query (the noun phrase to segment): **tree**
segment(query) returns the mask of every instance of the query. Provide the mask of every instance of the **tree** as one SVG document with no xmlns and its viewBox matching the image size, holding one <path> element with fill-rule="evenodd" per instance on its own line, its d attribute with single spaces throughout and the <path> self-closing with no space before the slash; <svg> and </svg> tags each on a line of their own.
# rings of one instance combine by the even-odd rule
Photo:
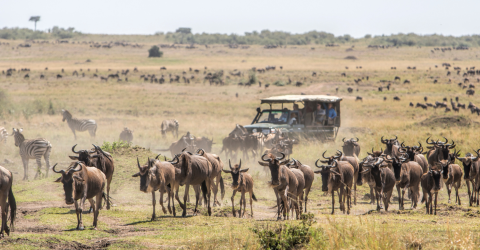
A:
<svg viewBox="0 0 480 250">
<path fill-rule="evenodd" d="M 29 20 L 29 21 L 33 21 L 35 24 L 35 32 L 36 30 L 36 24 L 39 20 L 40 22 L 40 16 L 31 16 Z"/>
<path fill-rule="evenodd" d="M 180 27 L 182 28 L 179 28 L 174 32 L 178 33 L 187 34 L 191 34 L 191 28 L 190 28 Z"/>
<path fill-rule="evenodd" d="M 153 46 L 148 50 L 149 54 L 149 57 L 161 57 L 163 56 L 163 52 L 160 51 L 158 46 L 155 45 Z"/>
</svg>

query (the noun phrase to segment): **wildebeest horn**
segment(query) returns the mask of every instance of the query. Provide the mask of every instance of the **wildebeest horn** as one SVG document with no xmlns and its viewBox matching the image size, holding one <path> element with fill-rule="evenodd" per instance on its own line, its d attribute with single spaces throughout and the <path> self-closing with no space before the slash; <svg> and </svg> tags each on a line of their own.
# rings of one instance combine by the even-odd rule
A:
<svg viewBox="0 0 480 250">
<path fill-rule="evenodd" d="M 383 135 L 381 138 L 381 142 L 384 144 L 386 144 L 386 140 L 383 139 Z"/>
<path fill-rule="evenodd" d="M 285 158 L 285 154 L 281 152 L 278 152 L 282 155 L 281 159 L 280 157 L 275 158 L 279 161 L 282 160 Z"/>
<path fill-rule="evenodd" d="M 342 157 L 343 154 L 342 151 L 338 150 L 336 151 L 340 154 L 336 156 L 334 156 L 334 159 L 338 159 Z"/>
<path fill-rule="evenodd" d="M 267 161 L 268 162 L 272 160 L 270 159 L 265 160 L 264 157 L 265 156 L 267 155 L 265 153 L 264 156 L 263 154 L 261 158 L 263 161 Z"/>
<path fill-rule="evenodd" d="M 398 152 L 402 153 L 406 153 L 406 152 L 403 147 L 399 147 L 397 150 L 398 150 Z"/>
<path fill-rule="evenodd" d="M 154 158 L 158 160 L 158 157 L 162 154 L 159 154 Z"/>
<path fill-rule="evenodd" d="M 239 167 L 239 171 L 241 168 L 241 160 L 240 158 Z"/>
<path fill-rule="evenodd" d="M 342 142 L 345 142 L 345 136 L 342 140 Z"/>
<path fill-rule="evenodd" d="M 77 161 L 73 167 L 69 170 L 69 174 L 71 171 L 72 173 L 81 171 L 83 168 L 83 166 L 80 161 Z M 76 170 L 75 169 L 77 165 L 80 165 L 80 169 Z"/>
<path fill-rule="evenodd" d="M 168 161 L 172 164 L 177 164 L 179 162 L 178 155 L 175 155 L 172 161 Z M 175 160 L 176 158 L 176 162 L 174 162 Z"/>
<path fill-rule="evenodd" d="M 184 152 L 187 148 L 185 148 L 180 152 Z"/>
<path fill-rule="evenodd" d="M 445 144 L 449 143 L 448 142 L 448 139 L 446 137 L 442 137 L 446 140 L 444 143 Z"/>
<path fill-rule="evenodd" d="M 198 155 L 203 156 L 205 152 L 203 148 L 202 150 L 201 148 L 197 150 L 197 155 L 201 150 L 202 153 Z"/>
<path fill-rule="evenodd" d="M 357 141 L 356 139 L 356 142 L 359 142 L 359 139 L 360 138 L 356 137 Z"/>
<path fill-rule="evenodd" d="M 395 139 L 392 140 L 397 140 L 398 138 L 395 134 Z"/>
<path fill-rule="evenodd" d="M 315 166 L 319 168 L 323 168 L 322 169 L 324 168 L 323 164 L 322 166 L 318 166 L 318 164 L 317 164 L 320 159 L 317 159 L 316 163 L 315 161 Z"/>
<path fill-rule="evenodd" d="M 81 152 L 75 151 L 75 148 L 77 144 L 75 144 L 72 148 L 72 152 L 76 154 L 79 154 Z"/>
<path fill-rule="evenodd" d="M 325 150 L 322 155 L 323 158 L 326 159 L 330 159 L 328 158 L 323 155 L 327 152 Z"/>
<path fill-rule="evenodd" d="M 229 161 L 229 167 L 232 171 L 234 169 L 232 168 L 230 158 Z"/>
<path fill-rule="evenodd" d="M 151 165 L 152 161 L 151 163 L 149 156 L 148 158 L 148 162 L 147 160 L 148 164 L 148 168 L 151 168 L 152 167 L 152 163 Z"/>
<path fill-rule="evenodd" d="M 426 140 L 426 143 L 431 145 L 436 144 L 432 139 L 431 141 L 433 142 L 429 142 L 427 141 L 431 138 L 429 136 Z"/>
<path fill-rule="evenodd" d="M 140 171 L 141 169 L 141 165 L 140 167 L 138 156 L 137 159 L 137 164 Z"/>
<path fill-rule="evenodd" d="M 402 142 L 401 145 L 402 148 L 405 148 L 404 142 Z"/>
<path fill-rule="evenodd" d="M 64 170 L 56 171 L 55 167 L 56 167 L 58 163 L 54 165 L 52 169 L 52 171 L 56 173 L 60 173 L 65 174 L 65 171 Z"/>
</svg>

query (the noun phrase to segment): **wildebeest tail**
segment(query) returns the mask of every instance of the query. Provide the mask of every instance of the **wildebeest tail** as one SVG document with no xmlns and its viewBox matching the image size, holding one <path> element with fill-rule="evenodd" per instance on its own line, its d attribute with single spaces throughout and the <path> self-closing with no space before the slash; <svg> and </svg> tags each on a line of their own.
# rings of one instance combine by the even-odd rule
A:
<svg viewBox="0 0 480 250">
<path fill-rule="evenodd" d="M 208 205 L 207 204 L 207 194 L 208 190 L 207 189 L 206 181 L 203 181 L 201 185 L 201 189 L 203 194 L 204 202 L 204 204 Z"/>
<path fill-rule="evenodd" d="M 14 231 L 14 223 L 16 216 L 16 208 L 17 210 L 16 201 L 14 195 L 12 191 L 12 187 L 10 187 L 8 198 L 8 202 L 10 207 L 10 223 L 11 231 Z"/>
<path fill-rule="evenodd" d="M 220 182 L 221 194 L 221 198 L 223 201 L 225 194 L 225 190 L 224 181 L 222 176 L 220 176 Z"/>
<path fill-rule="evenodd" d="M 252 191 L 252 199 L 257 202 L 257 199 L 254 193 Z"/>
<path fill-rule="evenodd" d="M 109 196 L 104 192 L 103 191 L 102 198 L 104 199 L 105 203 L 110 205 L 111 206 L 113 204 L 111 200 L 111 197 Z"/>
</svg>

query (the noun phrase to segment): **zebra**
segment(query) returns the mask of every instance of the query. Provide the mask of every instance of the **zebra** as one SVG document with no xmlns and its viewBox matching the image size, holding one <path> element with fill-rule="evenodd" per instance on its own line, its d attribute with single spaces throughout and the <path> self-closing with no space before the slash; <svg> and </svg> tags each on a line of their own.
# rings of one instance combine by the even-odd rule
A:
<svg viewBox="0 0 480 250">
<path fill-rule="evenodd" d="M 0 127 L 0 142 L 3 141 L 4 141 L 5 145 L 7 141 L 8 134 L 7 130 L 3 127 Z"/>
<path fill-rule="evenodd" d="M 121 133 L 119 139 L 119 141 L 123 141 L 129 143 L 131 143 L 133 139 L 133 131 L 129 129 L 126 126 L 123 131 Z"/>
<path fill-rule="evenodd" d="M 35 178 L 36 180 L 41 170 L 41 159 L 43 155 L 46 163 L 46 177 L 48 177 L 50 167 L 49 160 L 50 155 L 52 146 L 50 142 L 43 138 L 31 139 L 27 140 L 22 133 L 23 129 L 17 129 L 13 128 L 12 136 L 14 137 L 15 142 L 15 146 L 19 147 L 22 160 L 24 168 L 24 176 L 23 180 L 28 180 L 28 165 L 29 159 L 36 159 L 37 164 L 38 168 Z"/>
<path fill-rule="evenodd" d="M 178 138 L 178 133 L 179 123 L 178 121 L 174 119 L 169 119 L 171 120 L 166 120 L 162 121 L 161 128 L 162 137 L 165 139 L 166 137 L 166 133 L 169 131 L 171 131 L 173 136 L 176 138 Z"/>
<path fill-rule="evenodd" d="M 89 133 L 91 137 L 95 138 L 97 127 L 95 120 L 80 119 L 74 118 L 73 118 L 71 113 L 67 110 L 62 109 L 62 115 L 63 117 L 62 122 L 66 122 L 64 121 L 67 120 L 68 125 L 74 134 L 75 140 L 77 139 L 75 131 L 83 132 L 84 131 L 88 130 Z"/>
</svg>

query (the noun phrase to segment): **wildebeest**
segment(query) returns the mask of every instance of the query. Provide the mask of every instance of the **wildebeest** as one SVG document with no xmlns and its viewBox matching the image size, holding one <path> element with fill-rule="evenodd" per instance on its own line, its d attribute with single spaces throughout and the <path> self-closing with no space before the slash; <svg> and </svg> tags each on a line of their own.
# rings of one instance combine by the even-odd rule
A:
<svg viewBox="0 0 480 250">
<path fill-rule="evenodd" d="M 265 159 L 266 154 L 262 155 L 261 159 L 258 163 L 263 166 L 268 166 L 270 170 L 271 174 L 271 180 L 270 184 L 274 191 L 277 199 L 277 220 L 281 220 L 281 210 L 283 207 L 283 218 L 287 220 L 289 216 L 288 212 L 289 204 L 289 200 L 293 202 L 293 204 L 298 216 L 300 213 L 298 203 L 298 196 L 303 190 L 299 192 L 298 187 L 298 182 L 297 178 L 293 172 L 289 168 L 284 165 L 288 160 L 284 160 L 285 156 L 282 152 L 282 157 L 276 157 L 270 153 L 267 159 Z"/>
<path fill-rule="evenodd" d="M 245 210 L 246 204 L 245 193 L 248 192 L 250 196 L 251 215 L 253 218 L 253 211 L 252 200 L 257 201 L 253 191 L 254 181 L 250 174 L 246 172 L 250 169 L 241 169 L 241 159 L 239 164 L 235 164 L 233 168 L 229 159 L 229 166 L 230 170 L 221 169 L 226 173 L 230 173 L 232 177 L 232 185 L 233 193 L 231 198 L 232 206 L 232 211 L 234 218 L 236 215 L 235 207 L 234 203 L 234 199 L 236 192 L 241 192 L 239 217 L 242 218 L 245 216 Z M 243 213 L 242 210 L 242 204 L 243 206 Z"/>
<path fill-rule="evenodd" d="M 319 158 L 315 163 L 316 166 L 321 169 L 313 172 L 321 175 L 322 181 L 322 191 L 326 192 L 331 193 L 332 197 L 332 214 L 334 214 L 334 209 L 335 205 L 334 198 L 334 193 L 339 190 L 339 198 L 340 210 L 348 214 L 350 213 L 351 193 L 351 189 L 354 177 L 354 170 L 350 163 L 342 161 L 338 162 L 334 160 L 332 165 L 325 165 L 319 166 L 317 165 Z M 347 211 L 345 211 L 345 199 L 347 203 Z"/>
<path fill-rule="evenodd" d="M 208 139 L 208 138 L 201 136 L 203 137 L 195 137 L 194 140 L 195 146 L 200 149 L 204 149 L 207 152 L 211 152 L 212 150 L 212 145 L 216 143 L 213 143 L 213 137 L 212 139 Z"/>
<path fill-rule="evenodd" d="M 54 182 L 62 182 L 65 196 L 65 201 L 67 205 L 75 204 L 77 219 L 77 230 L 84 230 L 82 219 L 83 207 L 86 199 L 88 199 L 92 207 L 95 205 L 93 209 L 94 215 L 93 227 L 96 231 L 97 226 L 99 211 L 102 205 L 102 198 L 107 199 L 104 192 L 106 181 L 105 174 L 95 167 L 86 167 L 83 162 L 75 162 L 67 171 L 63 170 L 55 171 L 56 163 L 53 167 L 53 171 L 62 175 Z M 92 198 L 96 198 L 95 202 Z M 78 202 L 79 198 L 82 201 Z M 78 165 L 80 168 L 76 169 Z M 107 204 L 108 200 L 106 200 Z"/>
<path fill-rule="evenodd" d="M 172 135 L 176 138 L 178 138 L 178 133 L 179 123 L 178 121 L 174 119 L 169 119 L 171 120 L 166 120 L 162 121 L 161 128 L 162 137 L 165 139 L 166 137 L 166 133 L 168 132 L 172 132 Z"/>
<path fill-rule="evenodd" d="M 386 148 L 384 152 L 387 156 L 388 155 L 392 157 L 399 156 L 400 154 L 398 150 L 400 147 L 400 145 L 398 141 L 398 137 L 396 135 L 394 139 L 386 139 L 384 140 L 382 135 L 381 140 L 381 142 L 386 145 Z"/>
<path fill-rule="evenodd" d="M 129 143 L 131 143 L 133 140 L 133 131 L 125 127 L 123 131 L 121 132 L 119 137 L 119 141 L 123 141 Z"/>
<path fill-rule="evenodd" d="M 403 142 L 402 141 L 400 148 L 398 149 L 399 153 L 406 154 L 407 158 L 411 161 L 415 161 L 416 162 L 422 167 L 423 173 L 426 173 L 428 170 L 428 163 L 426 159 L 423 155 L 423 148 L 420 142 L 419 141 L 419 146 L 415 146 L 409 147 L 411 146 L 405 146 Z"/>
<path fill-rule="evenodd" d="M 137 165 L 139 172 L 131 176 L 134 177 L 140 177 L 140 191 L 147 193 L 151 192 L 152 198 L 153 211 L 151 221 L 155 220 L 156 216 L 155 211 L 156 200 L 155 199 L 155 191 L 159 190 L 160 196 L 160 204 L 165 215 L 167 211 L 163 205 L 163 193 L 167 191 L 168 197 L 168 209 L 169 213 L 172 213 L 170 206 L 170 201 L 172 201 L 173 216 L 176 216 L 174 198 L 175 189 L 176 185 L 175 180 L 175 168 L 171 163 L 166 161 L 162 162 L 157 159 L 159 155 L 154 159 L 148 158 L 147 163 L 141 166 L 137 157 Z"/>
<path fill-rule="evenodd" d="M 183 210 L 182 216 L 186 218 L 187 212 L 186 202 L 189 195 L 189 185 L 201 185 L 204 200 L 208 208 L 208 214 L 210 217 L 212 212 L 210 204 L 211 189 L 214 176 L 212 173 L 212 165 L 207 159 L 201 156 L 192 154 L 189 152 L 185 151 L 175 157 L 176 162 L 172 162 L 176 169 L 176 184 L 175 191 L 176 189 L 175 197 Z M 178 185 L 182 186 L 185 185 L 184 203 L 181 202 L 178 196 Z M 196 215 L 198 211 L 197 209 L 200 197 L 198 192 L 196 195 L 196 203 L 194 211 L 194 215 Z"/>
<path fill-rule="evenodd" d="M 373 161 L 369 162 L 364 162 L 363 168 L 366 170 L 362 173 L 370 174 L 373 179 L 375 183 L 375 195 L 377 203 L 377 211 L 380 211 L 381 207 L 381 202 L 382 200 L 385 207 L 385 211 L 388 211 L 389 203 L 392 192 L 396 182 L 394 172 L 388 168 L 387 165 L 382 165 L 384 158 L 377 158 L 376 162 L 374 157 L 372 158 Z"/>
<path fill-rule="evenodd" d="M 356 101 L 362 101 L 363 103 L 363 97 L 359 96 L 357 96 L 355 100 Z"/>
<path fill-rule="evenodd" d="M 461 186 L 461 182 L 463 174 L 461 169 L 459 165 L 455 164 L 452 163 L 449 158 L 449 160 L 443 160 L 437 163 L 436 164 L 437 169 L 438 169 L 442 170 L 442 174 L 443 180 L 447 188 L 448 196 L 448 203 L 452 202 L 451 201 L 451 197 L 450 199 L 452 186 L 454 187 L 456 192 L 455 199 L 455 203 L 459 205 L 461 205 L 460 197 L 458 193 L 458 190 Z"/>
<path fill-rule="evenodd" d="M 361 148 L 359 144 L 358 145 L 359 140 L 357 136 L 356 140 L 353 138 L 346 140 L 343 137 L 342 142 L 344 142 L 344 145 L 342 146 L 343 150 L 343 152 L 345 155 L 346 156 L 354 156 L 354 154 L 358 157 L 360 153 Z"/>
<path fill-rule="evenodd" d="M 213 192 L 214 196 L 214 200 L 213 206 L 219 205 L 220 206 L 221 205 L 220 200 L 219 202 L 217 198 L 217 194 L 219 186 L 220 186 L 221 194 L 221 200 L 223 200 L 225 193 L 224 182 L 223 178 L 221 174 L 223 167 L 223 163 L 218 155 L 210 153 L 205 152 L 205 150 L 201 148 L 197 150 L 197 154 L 200 156 L 204 157 L 209 161 L 212 166 L 212 171 L 211 175 L 215 178 L 216 182 L 212 182 Z"/>
<path fill-rule="evenodd" d="M 10 211 L 10 223 L 11 231 L 14 231 L 14 224 L 16 216 L 16 201 L 14 195 L 12 191 L 13 180 L 13 176 L 11 172 L 7 169 L 1 166 L 0 167 L 0 197 L 1 217 L 1 221 L 0 238 L 4 238 L 4 231 L 8 236 L 10 233 L 10 229 L 7 224 L 7 218 Z"/>
<path fill-rule="evenodd" d="M 419 164 L 404 158 L 398 157 L 395 157 L 385 160 L 385 161 L 392 164 L 395 177 L 399 200 L 399 209 L 402 210 L 404 209 L 404 195 L 407 188 L 412 199 L 412 203 L 411 207 L 416 209 L 417 205 L 419 196 L 419 186 L 421 179 L 422 174 L 423 176 L 423 171 Z"/>
<path fill-rule="evenodd" d="M 467 153 L 464 157 L 460 157 L 456 156 L 457 159 L 461 161 L 464 168 L 464 177 L 467 186 L 469 199 L 469 205 L 472 206 L 476 201 L 479 206 L 479 188 L 478 190 L 480 175 L 480 156 L 477 150 L 476 152 L 478 156 L 474 157 L 471 153 Z M 470 187 L 470 182 L 472 185 L 472 193 Z"/>
<path fill-rule="evenodd" d="M 303 200 L 305 205 L 305 214 L 307 211 L 307 207 L 308 197 L 314 178 L 314 173 L 310 166 L 302 164 L 301 162 L 292 158 L 292 161 L 286 164 L 287 167 L 291 169 L 295 168 L 299 170 L 303 173 L 305 182 L 304 192 L 303 193 L 301 198 L 300 196 L 300 200 Z"/>
<path fill-rule="evenodd" d="M 426 212 L 427 214 L 435 214 L 436 216 L 437 204 L 437 200 L 438 192 L 441 188 L 441 180 L 442 173 L 440 170 L 434 169 L 430 169 L 427 173 L 422 175 L 421 178 L 421 183 L 424 199 L 426 203 Z M 435 209 L 434 213 L 433 212 L 433 204 L 432 195 L 433 197 L 432 191 L 433 191 L 435 198 Z"/>
<path fill-rule="evenodd" d="M 168 149 L 157 149 L 160 151 L 170 151 L 172 158 L 177 154 L 182 152 L 182 150 L 186 148 L 188 152 L 189 151 L 194 151 L 198 148 L 197 147 L 195 143 L 195 137 L 191 136 L 189 132 L 188 131 L 186 135 L 181 137 L 178 141 L 173 142 Z"/>
<path fill-rule="evenodd" d="M 112 157 L 109 153 L 105 152 L 99 147 L 93 144 L 94 148 L 93 150 L 83 150 L 75 151 L 76 144 L 72 148 L 72 152 L 79 155 L 77 156 L 68 156 L 73 160 L 82 162 L 88 167 L 95 167 L 104 173 L 106 177 L 107 198 L 110 198 L 109 194 L 111 182 L 113 178 L 113 174 L 115 169 L 114 165 L 114 161 Z M 110 208 L 110 202 L 106 202 L 107 210 L 111 209 Z"/>
<path fill-rule="evenodd" d="M 436 162 L 438 162 L 442 160 L 447 160 L 449 157 L 450 149 L 452 149 L 456 147 L 454 140 L 452 144 L 448 144 L 448 139 L 444 137 L 444 139 L 447 141 L 443 142 L 439 142 L 438 139 L 435 143 L 432 139 L 431 142 L 428 141 L 430 137 L 426 138 L 426 143 L 433 146 L 427 147 L 430 150 L 426 153 L 427 157 L 428 163 L 432 168 L 434 166 Z"/>
<path fill-rule="evenodd" d="M 400 97 L 396 96 L 392 99 L 395 101 L 400 101 Z"/>
</svg>

